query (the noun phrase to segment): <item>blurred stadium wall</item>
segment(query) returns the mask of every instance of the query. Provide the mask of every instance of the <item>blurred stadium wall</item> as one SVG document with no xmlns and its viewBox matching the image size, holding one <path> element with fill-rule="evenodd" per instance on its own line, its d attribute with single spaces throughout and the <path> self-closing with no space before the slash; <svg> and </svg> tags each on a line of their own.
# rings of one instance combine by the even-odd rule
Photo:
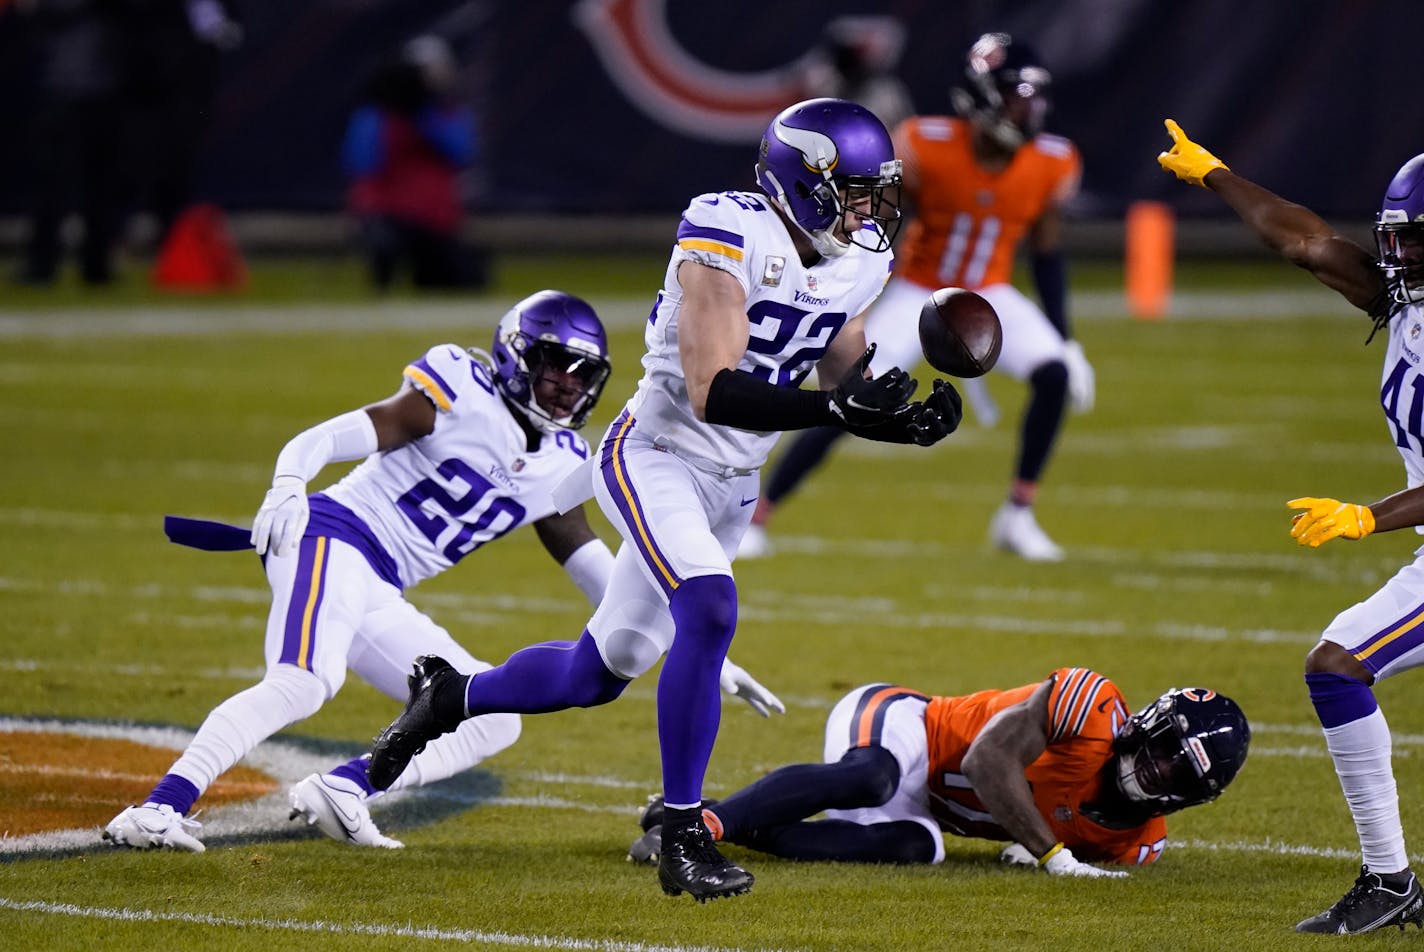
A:
<svg viewBox="0 0 1424 952">
<path fill-rule="evenodd" d="M 1310 0 L 1242 5 L 1236 0 L 1172 4 L 1149 0 L 886 0 L 878 3 L 829 0 L 729 0 L 713 5 L 656 0 L 428 0 L 419 4 L 390 0 L 238 0 L 246 40 L 223 59 L 220 89 L 201 144 L 198 196 L 227 208 L 246 246 L 328 248 L 345 238 L 340 213 L 344 185 L 336 146 L 367 70 L 413 35 L 436 32 L 452 42 L 461 64 L 461 88 L 479 116 L 483 159 L 465 183 L 473 230 L 495 248 L 666 245 L 671 220 L 698 191 L 750 186 L 753 145 L 771 114 L 797 96 L 793 76 L 812 50 L 823 25 L 835 16 L 892 16 L 905 27 L 898 71 L 921 112 L 948 111 L 947 88 L 958 76 L 964 50 L 982 31 L 1002 29 L 1033 42 L 1056 77 L 1055 107 L 1048 129 L 1077 141 L 1085 157 L 1085 181 L 1071 236 L 1084 247 L 1113 247 L 1126 206 L 1140 199 L 1169 201 L 1182 219 L 1182 251 L 1224 249 L 1243 240 L 1211 197 L 1180 185 L 1158 169 L 1153 157 L 1168 144 L 1161 120 L 1170 115 L 1235 168 L 1343 224 L 1368 221 L 1391 174 L 1407 157 L 1424 150 L 1424 99 L 1412 81 L 1424 24 L 1424 4 L 1413 0 Z M 0 243 L 16 241 L 26 200 L 26 134 L 37 62 L 15 7 L 26 0 L 0 0 L 0 130 Z"/>
</svg>

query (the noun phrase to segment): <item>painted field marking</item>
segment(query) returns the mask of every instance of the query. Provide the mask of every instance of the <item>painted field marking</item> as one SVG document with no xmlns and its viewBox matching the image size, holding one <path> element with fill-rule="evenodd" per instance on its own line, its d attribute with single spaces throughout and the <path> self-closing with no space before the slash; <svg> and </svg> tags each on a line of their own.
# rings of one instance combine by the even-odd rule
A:
<svg viewBox="0 0 1424 952">
<path fill-rule="evenodd" d="M 136 923 L 176 922 L 228 929 L 264 929 L 277 932 L 312 933 L 403 938 L 445 942 L 478 943 L 519 947 L 588 950 L 592 952 L 743 952 L 737 948 L 698 946 L 662 945 L 616 940 L 593 940 L 555 935 L 522 934 L 474 929 L 456 929 L 424 926 L 353 922 L 347 923 L 317 920 L 249 918 L 197 913 L 167 912 L 141 909 L 89 906 L 41 901 L 27 901 L 0 897 L 0 909 L 72 917 Z"/>
</svg>

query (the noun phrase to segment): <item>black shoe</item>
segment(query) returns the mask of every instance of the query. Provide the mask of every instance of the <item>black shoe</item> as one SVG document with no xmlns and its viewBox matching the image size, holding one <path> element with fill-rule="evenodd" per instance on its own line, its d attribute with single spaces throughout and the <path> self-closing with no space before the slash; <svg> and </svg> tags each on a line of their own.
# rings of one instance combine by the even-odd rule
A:
<svg viewBox="0 0 1424 952">
<path fill-rule="evenodd" d="M 1407 879 L 1403 884 L 1387 884 L 1381 876 L 1362 866 L 1362 873 L 1350 890 L 1328 910 L 1300 922 L 1296 927 L 1297 932 L 1353 935 L 1366 933 L 1394 924 L 1402 930 L 1407 922 L 1424 928 L 1424 894 L 1416 877 L 1406 869 Z"/>
<path fill-rule="evenodd" d="M 411 759 L 425 749 L 428 742 L 456 728 L 460 722 L 458 718 L 451 722 L 442 721 L 435 713 L 433 702 L 436 693 L 451 680 L 464 677 L 447 662 L 436 656 L 420 656 L 414 663 L 413 672 L 408 678 L 410 695 L 402 714 L 375 739 L 367 769 L 368 779 L 372 787 L 379 791 L 388 789 L 407 767 Z"/>
<path fill-rule="evenodd" d="M 658 862 L 660 886 L 667 895 L 676 896 L 688 891 L 698 902 L 749 893 L 754 881 L 754 876 L 725 859 L 714 846 L 711 835 L 700 822 L 686 826 L 661 830 L 661 851 Z"/>
<path fill-rule="evenodd" d="M 649 796 L 639 815 L 639 824 L 645 833 L 651 831 L 653 827 L 662 825 L 664 819 L 665 803 L 663 794 L 654 794 Z M 702 809 L 711 809 L 720 802 L 716 799 L 702 799 Z"/>
</svg>

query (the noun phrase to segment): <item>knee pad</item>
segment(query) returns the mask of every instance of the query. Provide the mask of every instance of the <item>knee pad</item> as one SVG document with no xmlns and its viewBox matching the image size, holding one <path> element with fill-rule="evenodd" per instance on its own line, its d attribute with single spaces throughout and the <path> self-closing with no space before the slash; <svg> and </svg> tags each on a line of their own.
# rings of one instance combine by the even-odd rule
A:
<svg viewBox="0 0 1424 952">
<path fill-rule="evenodd" d="M 655 665 L 664 652 L 663 646 L 638 630 L 626 627 L 617 627 L 600 640 L 600 652 L 609 670 L 620 677 L 630 680 L 639 676 Z"/>
<path fill-rule="evenodd" d="M 335 694 L 340 685 L 329 686 L 313 672 L 288 664 L 278 664 L 269 669 L 262 680 L 280 695 L 290 715 L 289 723 L 309 717 L 316 713 L 326 701 Z"/>
<path fill-rule="evenodd" d="M 892 753 L 883 747 L 868 746 L 853 748 L 842 757 L 840 763 L 852 769 L 856 784 L 856 798 L 859 803 L 869 806 L 879 806 L 889 801 L 898 788 L 900 780 L 900 766 Z"/>
</svg>

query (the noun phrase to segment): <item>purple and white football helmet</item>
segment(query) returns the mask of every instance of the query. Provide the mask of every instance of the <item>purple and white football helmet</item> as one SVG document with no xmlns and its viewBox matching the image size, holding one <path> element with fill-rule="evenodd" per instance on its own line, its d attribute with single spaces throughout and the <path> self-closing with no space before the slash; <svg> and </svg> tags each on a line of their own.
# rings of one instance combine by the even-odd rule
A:
<svg viewBox="0 0 1424 952">
<path fill-rule="evenodd" d="M 844 99 L 822 98 L 800 102 L 782 111 L 769 125 L 761 141 L 755 172 L 758 186 L 780 206 L 793 223 L 809 237 L 818 253 L 831 258 L 844 255 L 852 243 L 873 252 L 888 251 L 899 224 L 898 189 L 901 183 L 901 162 L 895 158 L 891 139 L 883 124 L 868 109 Z M 870 201 L 868 213 L 856 212 L 868 222 L 844 241 L 832 232 L 849 207 L 867 196 Z"/>
<path fill-rule="evenodd" d="M 504 397 L 539 430 L 545 433 L 582 427 L 597 401 L 610 374 L 607 334 L 597 314 L 587 302 L 564 292 L 544 289 L 516 303 L 501 319 L 495 332 L 491 354 L 495 381 Z M 544 408 L 536 398 L 535 385 L 547 371 L 564 375 L 564 387 L 578 386 L 577 398 L 568 412 L 559 415 L 557 408 Z"/>
<path fill-rule="evenodd" d="M 1377 265 L 1383 274 L 1389 296 L 1393 305 L 1424 303 L 1424 153 L 1412 158 L 1401 167 L 1388 185 L 1374 229 L 1378 253 Z"/>
</svg>

